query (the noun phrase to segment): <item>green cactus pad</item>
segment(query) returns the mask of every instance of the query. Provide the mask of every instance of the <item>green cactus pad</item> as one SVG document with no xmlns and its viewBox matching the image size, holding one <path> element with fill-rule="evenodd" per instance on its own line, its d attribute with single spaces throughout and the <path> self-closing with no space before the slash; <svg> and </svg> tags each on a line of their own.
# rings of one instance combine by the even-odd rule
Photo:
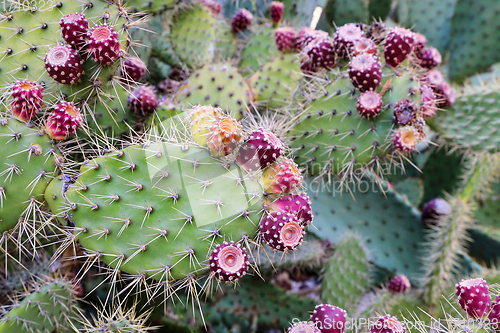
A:
<svg viewBox="0 0 500 333">
<path fill-rule="evenodd" d="M 415 99 L 417 97 L 409 94 L 419 83 L 411 79 L 410 72 L 404 75 L 398 76 L 388 74 L 383 80 L 391 79 L 390 88 L 383 96 L 383 103 L 387 108 L 383 108 L 381 114 L 372 120 L 363 119 L 356 110 L 356 101 L 360 93 L 354 89 L 348 78 L 343 76 L 336 80 L 323 83 L 319 83 L 324 93 L 320 95 L 305 96 L 309 99 L 305 114 L 301 117 L 300 122 L 292 128 L 289 134 L 291 140 L 291 147 L 296 149 L 296 163 L 304 167 L 308 167 L 310 174 L 318 174 L 326 169 L 335 174 L 344 171 L 370 166 L 376 166 L 377 162 L 387 154 L 391 136 L 393 112 L 393 105 L 403 98 Z"/>
<path fill-rule="evenodd" d="M 247 76 L 256 72 L 266 63 L 280 54 L 275 43 L 275 28 L 270 24 L 264 24 L 255 28 L 254 32 L 246 44 L 241 56 L 241 60 L 239 66 L 244 76 Z"/>
<path fill-rule="evenodd" d="M 493 0 L 488 0 L 479 2 L 472 0 L 457 0 L 451 25 L 449 75 L 452 81 L 462 82 L 468 77 L 479 72 L 486 71 L 489 67 L 495 63 L 500 62 L 500 43 L 498 43 L 498 22 L 500 19 L 500 2 Z"/>
<path fill-rule="evenodd" d="M 254 73 L 250 79 L 250 84 L 255 95 L 255 101 L 258 108 L 269 108 L 271 109 L 280 107 L 290 105 L 302 77 L 299 60 L 296 54 L 281 55 L 272 61 L 264 65 L 258 72 Z"/>
<path fill-rule="evenodd" d="M 354 22 L 359 23 L 367 23 L 369 19 L 369 0 L 334 0 L 335 4 L 334 21 L 336 26 L 341 26 L 345 24 Z"/>
<path fill-rule="evenodd" d="M 33 81 L 46 83 L 44 100 L 50 105 L 54 96 L 48 92 L 57 94 L 64 93 L 69 100 L 86 99 L 96 90 L 87 88 L 96 84 L 106 84 L 113 76 L 118 68 L 118 64 L 103 68 L 91 60 L 86 61 L 84 65 L 85 72 L 80 83 L 72 85 L 63 85 L 56 82 L 48 76 L 44 67 L 44 61 L 45 55 L 50 48 L 63 40 L 61 34 L 59 22 L 64 15 L 83 12 L 90 22 L 90 26 L 106 23 L 113 25 L 118 34 L 122 49 L 127 50 L 129 43 L 128 28 L 129 20 L 127 15 L 120 6 L 99 0 L 92 0 L 82 7 L 82 1 L 70 0 L 62 2 L 36 1 L 37 11 L 25 10 L 20 10 L 10 13 L 12 19 L 3 19 L 0 23 L 0 48 L 5 53 L 0 62 L 0 86 L 7 86 L 18 80 L 27 79 Z M 109 17 L 106 21 L 102 16 Z"/>
<path fill-rule="evenodd" d="M 424 193 L 424 187 L 423 182 L 420 178 L 409 177 L 395 184 L 394 187 L 396 191 L 407 198 L 408 200 L 414 207 L 418 207 L 422 200 Z"/>
<path fill-rule="evenodd" d="M 497 87 L 484 86 L 486 87 L 472 87 L 459 96 L 451 108 L 446 112 L 440 113 L 436 123 L 440 128 L 446 138 L 464 149 L 483 150 L 493 152 L 498 151 L 500 143 L 500 134 L 497 129 L 500 124 L 500 93 Z"/>
<path fill-rule="evenodd" d="M 176 0 L 150 0 L 146 1 L 138 0 L 124 0 L 124 6 L 131 12 L 141 12 L 158 13 L 166 10 L 172 8 L 176 4 Z"/>
<path fill-rule="evenodd" d="M 188 79 L 182 85 L 174 97 L 174 101 L 182 107 L 188 109 L 193 105 L 204 104 L 221 107 L 235 117 L 240 118 L 247 112 L 247 106 L 252 100 L 252 92 L 250 88 L 243 78 L 238 72 L 236 68 L 227 63 L 219 63 L 215 64 L 207 64 L 202 68 L 192 73 Z"/>
<path fill-rule="evenodd" d="M 50 138 L 35 128 L 28 128 L 26 124 L 13 119 L 0 118 L 0 155 L 2 162 L 0 169 L 0 233 L 13 228 L 21 217 L 32 219 L 37 209 L 43 201 L 43 195 L 45 188 L 57 172 L 56 161 L 58 159 L 57 150 L 51 143 Z"/>
<path fill-rule="evenodd" d="M 236 54 L 238 47 L 237 41 L 234 37 L 233 33 L 230 26 L 227 22 L 223 21 L 218 21 L 216 27 L 216 46 L 215 61 L 226 61 L 231 58 Z"/>
<path fill-rule="evenodd" d="M 174 16 L 170 34 L 173 47 L 175 52 L 184 63 L 190 67 L 198 67 L 213 61 L 216 44 L 216 26 L 215 19 L 210 11 L 203 6 L 196 5 L 181 10 Z"/>
<path fill-rule="evenodd" d="M 338 243 L 347 232 L 353 232 L 362 238 L 372 261 L 377 265 L 385 268 L 396 274 L 405 274 L 411 281 L 421 276 L 421 266 L 418 255 L 420 244 L 424 239 L 424 229 L 418 210 L 412 208 L 407 200 L 391 189 L 384 194 L 380 189 L 379 184 L 373 183 L 367 179 L 363 179 L 356 187 L 357 191 L 351 193 L 338 190 L 335 183 L 328 185 L 315 181 L 310 184 L 309 195 L 313 203 L 314 225 L 319 230 L 315 233 L 322 238 L 328 239 L 334 243 Z"/>
<path fill-rule="evenodd" d="M 370 0 L 368 9 L 369 11 L 369 20 L 373 19 L 378 20 L 385 20 L 391 9 L 392 0 Z"/>
<path fill-rule="evenodd" d="M 14 304 L 9 307 L 0 320 L 0 332 L 5 333 L 22 333 L 45 332 L 52 332 L 59 328 L 68 327 L 68 320 L 69 316 L 73 315 L 73 309 L 75 306 L 75 299 L 73 295 L 71 283 L 65 280 L 55 280 L 35 284 L 20 302 L 16 300 Z"/>
<path fill-rule="evenodd" d="M 140 146 L 131 146 L 121 151 L 116 151 L 90 161 L 82 166 L 80 178 L 68 191 L 69 217 L 82 232 L 79 236 L 80 244 L 92 253 L 102 253 L 102 261 L 129 274 L 145 274 L 159 280 L 169 277 L 180 279 L 192 274 L 203 273 L 208 267 L 207 258 L 214 244 L 230 240 L 239 241 L 246 235 L 253 239 L 256 233 L 262 207 L 261 199 L 262 187 L 233 164 L 226 168 L 221 162 L 210 157 L 207 150 L 193 145 L 157 142 Z"/>
<path fill-rule="evenodd" d="M 355 237 L 349 237 L 340 241 L 337 245 L 334 253 L 327 265 L 323 277 L 323 281 L 321 289 L 321 299 L 324 304 L 333 304 L 346 310 L 350 315 L 354 315 L 356 311 L 357 305 L 367 288 L 369 280 L 369 265 L 367 255 L 361 240 Z"/>
</svg>

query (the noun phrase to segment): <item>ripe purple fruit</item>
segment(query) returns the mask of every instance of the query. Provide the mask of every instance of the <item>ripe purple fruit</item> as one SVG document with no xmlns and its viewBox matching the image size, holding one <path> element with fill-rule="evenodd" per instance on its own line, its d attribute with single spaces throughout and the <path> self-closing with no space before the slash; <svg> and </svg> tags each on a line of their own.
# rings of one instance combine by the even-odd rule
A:
<svg viewBox="0 0 500 333">
<path fill-rule="evenodd" d="M 387 36 L 385 40 L 384 53 L 386 64 L 392 67 L 396 67 L 402 63 L 409 55 L 412 52 L 414 44 L 414 33 L 406 28 L 396 27 L 391 30 Z"/>
<path fill-rule="evenodd" d="M 287 194 L 300 187 L 303 180 L 303 178 L 298 168 L 297 164 L 290 159 L 285 157 L 281 157 L 263 171 L 261 182 L 266 193 L 281 194 Z"/>
<path fill-rule="evenodd" d="M 445 200 L 441 198 L 436 198 L 431 200 L 424 205 L 422 209 L 421 216 L 423 223 L 429 226 L 435 226 L 439 217 L 450 214 L 451 210 L 450 204 Z"/>
<path fill-rule="evenodd" d="M 407 125 L 411 123 L 415 119 L 417 115 L 418 107 L 416 103 L 412 102 L 408 99 L 401 99 L 394 107 L 394 116 L 398 124 L 403 125 Z"/>
<path fill-rule="evenodd" d="M 366 91 L 359 96 L 356 103 L 356 108 L 361 116 L 368 119 L 373 118 L 379 115 L 381 111 L 383 102 L 382 101 L 382 97 L 377 93 L 373 91 Z"/>
<path fill-rule="evenodd" d="M 322 333 L 343 333 L 345 329 L 345 326 L 347 315 L 346 311 L 338 307 L 327 304 L 320 304 L 316 306 L 310 319 L 320 331 Z"/>
<path fill-rule="evenodd" d="M 324 31 L 320 30 L 316 30 L 306 27 L 300 30 L 297 35 L 296 40 L 295 48 L 299 51 L 301 51 L 310 43 L 317 38 L 322 37 L 328 37 L 328 33 Z"/>
<path fill-rule="evenodd" d="M 436 97 L 433 91 L 429 86 L 425 85 L 421 87 L 421 103 L 420 110 L 424 118 L 428 118 L 434 116 L 437 110 L 436 101 Z"/>
<path fill-rule="evenodd" d="M 253 15 L 246 9 L 240 9 L 234 16 L 232 21 L 231 26 L 233 33 L 235 33 L 246 30 L 251 24 L 253 20 Z"/>
<path fill-rule="evenodd" d="M 232 242 L 224 242 L 216 247 L 212 252 L 209 258 L 209 264 L 210 270 L 217 280 L 226 282 L 235 281 L 244 276 L 248 268 L 248 258 L 245 250 L 240 245 Z"/>
<path fill-rule="evenodd" d="M 295 48 L 296 33 L 294 29 L 290 27 L 282 27 L 275 30 L 275 40 L 278 50 L 282 52 L 291 51 L 293 51 Z"/>
<path fill-rule="evenodd" d="M 306 194 L 291 194 L 286 196 L 278 198 L 269 205 L 269 212 L 275 212 L 282 211 L 293 214 L 304 227 L 311 224 L 313 219 L 313 215 L 311 207 L 311 202 Z"/>
<path fill-rule="evenodd" d="M 77 51 L 82 49 L 86 46 L 86 42 L 87 34 L 89 26 L 88 22 L 84 14 L 77 13 L 73 13 L 65 16 L 61 19 L 60 24 L 63 38 L 66 42 L 66 43 L 72 47 Z"/>
<path fill-rule="evenodd" d="M 125 60 L 123 64 L 121 75 L 122 79 L 123 79 L 127 82 L 131 81 L 132 82 L 138 82 L 143 76 L 146 72 L 147 68 L 144 62 L 140 58 L 136 57 L 132 57 Z"/>
<path fill-rule="evenodd" d="M 216 1 L 214 0 L 202 0 L 202 2 L 201 3 L 208 8 L 212 12 L 213 16 L 218 16 L 222 10 L 222 5 Z"/>
<path fill-rule="evenodd" d="M 354 41 L 358 40 L 363 38 L 363 31 L 358 24 L 350 23 L 342 26 L 338 28 L 334 35 L 333 39 L 334 47 L 336 53 L 339 58 L 346 58 L 351 52 L 353 45 Z"/>
<path fill-rule="evenodd" d="M 43 88 L 35 83 L 30 81 L 24 80 L 15 83 L 13 87 L 11 104 L 12 112 L 17 118 L 26 122 L 30 121 L 37 113 L 40 109 L 42 105 L 43 92 Z"/>
<path fill-rule="evenodd" d="M 273 1 L 271 4 L 270 11 L 270 15 L 271 19 L 275 25 L 279 24 L 282 21 L 284 9 L 284 4 L 281 2 L 277 1 Z"/>
<path fill-rule="evenodd" d="M 470 316 L 476 319 L 481 318 L 487 315 L 490 309 L 490 300 L 491 300 L 488 286 L 485 280 L 481 278 L 477 278 L 475 279 L 463 280 L 456 285 L 456 291 L 455 293 L 458 298 L 458 302 L 464 311 Z"/>
<path fill-rule="evenodd" d="M 142 116 L 146 116 L 154 112 L 158 106 L 159 103 L 154 90 L 152 86 L 138 86 L 132 91 L 128 97 L 127 101 L 129 107 L 134 114 Z"/>
<path fill-rule="evenodd" d="M 104 66 L 108 65 L 115 61 L 120 55 L 120 43 L 117 32 L 115 31 L 113 27 L 106 24 L 102 24 L 93 28 L 89 33 L 89 52 L 93 60 Z"/>
<path fill-rule="evenodd" d="M 488 316 L 492 327 L 492 331 L 494 332 L 499 330 L 500 328 L 500 294 L 491 305 L 491 310 Z"/>
<path fill-rule="evenodd" d="M 406 331 L 404 327 L 400 321 L 395 317 L 389 316 L 391 315 L 385 315 L 387 316 L 379 317 L 378 320 L 371 326 L 370 331 L 370 333 L 406 333 Z"/>
<path fill-rule="evenodd" d="M 420 66 L 426 69 L 432 69 L 440 65 L 442 61 L 442 57 L 440 53 L 436 48 L 431 47 L 425 49 L 418 54 L 418 62 Z"/>
<path fill-rule="evenodd" d="M 301 55 L 301 69 L 306 72 L 312 72 L 316 71 L 321 68 L 327 69 L 332 68 L 335 64 L 335 55 L 332 40 L 327 36 L 323 36 L 315 39 L 311 42 L 302 50 Z"/>
<path fill-rule="evenodd" d="M 404 275 L 400 275 L 393 277 L 390 281 L 388 286 L 388 290 L 393 293 L 406 293 L 410 290 L 411 286 L 411 284 L 407 277 Z"/>
<path fill-rule="evenodd" d="M 83 67 L 83 60 L 79 54 L 72 48 L 66 45 L 58 45 L 49 49 L 45 58 L 45 67 L 50 77 L 51 77 L 57 82 L 64 84 L 74 84 L 79 82 L 84 72 Z"/>
<path fill-rule="evenodd" d="M 275 251 L 280 251 L 287 252 L 290 250 L 294 250 L 302 243 L 304 232 L 303 227 L 293 214 L 282 212 L 275 212 L 264 215 L 259 226 L 261 236 L 268 245 Z"/>
<path fill-rule="evenodd" d="M 49 116 L 47 120 L 46 127 L 46 131 L 49 136 L 53 139 L 58 140 L 62 140 L 75 133 L 77 129 L 81 126 L 82 121 L 82 117 L 80 111 L 73 103 L 67 102 L 62 102 L 57 105 Z"/>
<path fill-rule="evenodd" d="M 353 86 L 361 91 L 370 91 L 375 90 L 380 85 L 382 77 L 382 71 L 381 66 L 379 62 L 376 57 L 370 54 L 360 54 L 352 59 L 349 64 L 349 76 Z"/>
<path fill-rule="evenodd" d="M 283 152 L 284 146 L 280 139 L 277 138 L 269 129 L 259 128 L 250 134 L 241 146 L 237 157 L 237 161 L 248 170 L 257 170 L 261 168 L 264 169 L 276 161 L 280 157 Z"/>
<path fill-rule="evenodd" d="M 419 55 L 424 49 L 426 46 L 427 40 L 425 36 L 419 33 L 414 33 L 414 50 L 415 54 Z"/>
</svg>

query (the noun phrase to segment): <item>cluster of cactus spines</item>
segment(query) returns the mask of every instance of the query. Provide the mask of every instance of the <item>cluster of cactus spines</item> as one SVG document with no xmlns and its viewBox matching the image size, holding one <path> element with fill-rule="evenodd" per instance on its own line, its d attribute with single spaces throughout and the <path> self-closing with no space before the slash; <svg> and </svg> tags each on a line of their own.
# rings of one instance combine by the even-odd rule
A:
<svg viewBox="0 0 500 333">
<path fill-rule="evenodd" d="M 409 292 L 411 288 L 411 284 L 407 277 L 404 275 L 399 275 L 394 277 L 390 280 L 388 285 L 387 288 L 390 292 L 398 294 L 403 293 L 407 293 Z"/>
<path fill-rule="evenodd" d="M 470 316 L 475 319 L 484 317 L 489 314 L 491 299 L 489 292 L 489 288 L 485 280 L 481 278 L 477 278 L 475 279 L 463 280 L 456 284 L 456 295 L 459 303 L 463 310 Z"/>
</svg>

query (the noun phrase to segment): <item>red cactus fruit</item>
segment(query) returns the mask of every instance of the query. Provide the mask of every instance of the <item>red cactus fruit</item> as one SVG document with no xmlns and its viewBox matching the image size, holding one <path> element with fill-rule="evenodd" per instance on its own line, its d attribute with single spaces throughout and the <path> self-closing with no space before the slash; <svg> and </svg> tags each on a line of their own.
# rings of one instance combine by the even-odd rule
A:
<svg viewBox="0 0 500 333">
<path fill-rule="evenodd" d="M 455 293 L 458 298 L 458 302 L 464 311 L 470 316 L 476 319 L 485 317 L 488 313 L 490 309 L 490 304 L 491 298 L 489 292 L 489 288 L 486 281 L 481 278 L 474 278 L 476 279 L 463 280 L 456 284 L 456 289 Z"/>
<path fill-rule="evenodd" d="M 240 245 L 232 242 L 224 242 L 216 247 L 212 252 L 209 258 L 209 263 L 210 271 L 213 273 L 217 280 L 226 282 L 235 281 L 244 276 L 248 268 L 248 258 L 245 250 Z"/>
<path fill-rule="evenodd" d="M 377 116 L 381 113 L 383 101 L 382 103 L 382 97 L 377 93 L 373 91 L 366 91 L 359 96 L 356 103 L 356 108 L 360 115 L 365 118 L 373 118 Z"/>
<path fill-rule="evenodd" d="M 104 24 L 93 27 L 88 34 L 89 42 L 89 52 L 93 60 L 104 66 L 108 65 L 115 61 L 120 55 L 120 43 L 117 32 L 115 31 L 113 27 L 106 24 Z"/>
<path fill-rule="evenodd" d="M 214 0 L 202 0 L 201 4 L 202 3 L 205 6 L 212 12 L 213 16 L 218 16 L 222 10 L 222 5 L 216 1 Z"/>
<path fill-rule="evenodd" d="M 346 311 L 338 307 L 327 304 L 318 304 L 315 308 L 311 316 L 311 320 L 320 331 L 322 333 L 344 333 L 347 315 Z"/>
<path fill-rule="evenodd" d="M 440 65 L 442 61 L 442 57 L 440 53 L 436 48 L 431 47 L 425 49 L 418 54 L 418 62 L 420 66 L 426 69 L 432 69 Z"/>
<path fill-rule="evenodd" d="M 146 116 L 154 112 L 158 106 L 159 103 L 154 90 L 152 86 L 138 86 L 131 92 L 127 99 L 128 105 L 131 111 L 135 114 L 142 116 Z"/>
<path fill-rule="evenodd" d="M 395 317 L 389 316 L 391 315 L 385 315 L 387 316 L 379 317 L 378 320 L 371 326 L 370 331 L 370 333 L 406 333 L 406 331 L 404 327 L 400 321 Z"/>
<path fill-rule="evenodd" d="M 61 28 L 62 36 L 66 43 L 72 47 L 76 50 L 80 50 L 84 48 L 87 44 L 86 39 L 89 26 L 88 22 L 84 14 L 78 13 L 73 13 L 65 16 L 61 19 L 60 24 Z"/>
<path fill-rule="evenodd" d="M 125 60 L 122 67 L 121 77 L 126 81 L 138 82 L 142 78 L 145 73 L 147 69 L 146 65 L 140 58 L 136 57 L 132 57 Z"/>
<path fill-rule="evenodd" d="M 19 81 L 14 84 L 12 94 L 11 106 L 13 114 L 19 119 L 26 122 L 30 121 L 37 113 L 40 109 L 42 105 L 43 92 L 43 88 L 35 83 L 25 80 L 23 81 Z"/>
<path fill-rule="evenodd" d="M 414 33 L 414 50 L 415 54 L 419 55 L 425 48 L 426 46 L 427 40 L 425 36 L 419 33 Z"/>
<path fill-rule="evenodd" d="M 437 96 L 437 106 L 440 107 L 448 107 L 455 103 L 455 95 L 454 91 L 448 83 L 448 82 L 444 81 L 441 85 L 435 89 L 435 92 Z"/>
<path fill-rule="evenodd" d="M 301 69 L 306 72 L 312 72 L 316 71 L 321 68 L 327 69 L 332 68 L 335 64 L 335 55 L 332 40 L 327 36 L 319 37 L 315 39 L 311 42 L 302 50 L 301 55 Z"/>
<path fill-rule="evenodd" d="M 411 284 L 407 277 L 404 275 L 400 275 L 393 277 L 390 281 L 388 285 L 388 290 L 393 293 L 406 293 L 410 290 L 411 286 Z"/>
<path fill-rule="evenodd" d="M 384 50 L 384 54 L 387 65 L 392 67 L 396 67 L 402 63 L 409 55 L 412 52 L 414 44 L 414 33 L 407 29 L 399 27 L 395 27 L 390 31 L 385 40 Z"/>
<path fill-rule="evenodd" d="M 500 329 L 500 295 L 496 297 L 491 306 L 491 309 L 488 317 L 489 317 L 490 324 L 493 332 L 499 331 Z"/>
<path fill-rule="evenodd" d="M 233 33 L 235 33 L 246 30 L 251 24 L 253 20 L 253 15 L 246 9 L 240 9 L 235 15 L 232 20 L 231 26 Z"/>
<path fill-rule="evenodd" d="M 282 20 L 284 11 L 284 5 L 282 2 L 276 1 L 272 1 L 270 9 L 270 15 L 271 19 L 275 25 L 279 24 Z"/>
<path fill-rule="evenodd" d="M 362 38 L 358 39 L 353 42 L 352 52 L 353 56 L 356 56 L 362 54 L 371 54 L 375 56 L 376 57 L 378 57 L 379 53 L 378 48 L 374 41 L 370 39 L 366 38 Z"/>
<path fill-rule="evenodd" d="M 434 116 L 437 110 L 436 101 L 436 97 L 433 91 L 429 86 L 425 85 L 421 87 L 421 104 L 420 109 L 421 113 L 424 118 L 428 118 Z"/>
<path fill-rule="evenodd" d="M 323 37 L 327 37 L 329 36 L 327 32 L 320 30 L 316 30 L 306 27 L 300 30 L 297 35 L 296 40 L 295 48 L 299 51 L 302 51 L 306 46 L 317 38 Z"/>
<path fill-rule="evenodd" d="M 303 227 L 297 219 L 292 214 L 284 212 L 274 212 L 265 215 L 260 222 L 260 233 L 265 242 L 275 251 L 280 251 L 287 252 L 290 250 L 294 250 L 302 243 L 304 232 Z"/>
<path fill-rule="evenodd" d="M 417 144 L 420 139 L 420 133 L 412 126 L 406 126 L 396 129 L 392 140 L 394 148 L 400 151 L 405 152 L 410 152 L 416 149 Z"/>
<path fill-rule="evenodd" d="M 294 323 L 290 328 L 289 326 L 287 333 L 321 333 L 321 331 L 316 327 L 314 323 L 310 322 L 303 321 L 301 322 Z"/>
<path fill-rule="evenodd" d="M 368 91 L 375 90 L 380 85 L 382 77 L 382 71 L 381 66 L 379 62 L 376 57 L 370 54 L 362 54 L 355 57 L 350 61 L 349 66 L 349 76 L 353 86 L 361 91 Z"/>
<path fill-rule="evenodd" d="M 415 119 L 417 115 L 418 107 L 416 103 L 412 102 L 408 99 L 401 99 L 394 107 L 394 116 L 396 119 L 397 123 L 403 125 L 407 125 L 411 123 Z"/>
<path fill-rule="evenodd" d="M 423 78 L 422 81 L 426 83 L 433 89 L 442 85 L 443 82 L 445 82 L 444 78 L 441 72 L 437 70 L 433 69 L 433 70 L 428 71 Z"/>
<path fill-rule="evenodd" d="M 53 139 L 58 140 L 62 140 L 75 133 L 77 129 L 81 126 L 82 121 L 82 117 L 80 111 L 73 103 L 67 102 L 62 102 L 57 105 L 49 116 L 47 120 L 46 127 L 46 131 L 49 136 Z"/>
<path fill-rule="evenodd" d="M 293 51 L 295 48 L 296 33 L 294 29 L 290 27 L 282 27 L 275 30 L 275 41 L 279 51 L 285 52 L 288 51 Z"/>
<path fill-rule="evenodd" d="M 297 164 L 290 159 L 285 157 L 282 157 L 265 169 L 262 175 L 262 184 L 266 193 L 283 194 L 289 193 L 295 189 L 301 186 L 303 179 Z"/>
<path fill-rule="evenodd" d="M 276 161 L 282 155 L 284 146 L 281 140 L 277 138 L 274 134 L 267 129 L 259 128 L 250 134 L 243 144 L 241 146 L 238 153 L 237 160 L 240 164 L 248 170 L 257 170 L 261 168 L 264 169 Z"/>
<path fill-rule="evenodd" d="M 342 58 L 346 58 L 350 54 L 355 41 L 363 38 L 363 31 L 359 25 L 353 23 L 349 23 L 342 26 L 338 28 L 333 38 L 334 48 L 336 53 L 338 57 Z"/>
<path fill-rule="evenodd" d="M 80 55 L 72 48 L 66 45 L 58 45 L 49 49 L 45 58 L 45 67 L 50 77 L 51 77 L 57 82 L 64 84 L 74 84 L 80 81 L 84 72 L 83 67 L 83 61 Z"/>
<path fill-rule="evenodd" d="M 225 156 L 233 152 L 241 138 L 242 130 L 242 126 L 238 121 L 231 117 L 223 117 L 214 121 L 210 129 L 207 140 L 208 146 L 212 155 L 215 156 Z"/>
<path fill-rule="evenodd" d="M 272 202 L 269 206 L 269 212 L 275 212 L 282 211 L 293 214 L 304 227 L 311 224 L 313 219 L 313 215 L 311 206 L 311 202 L 306 194 L 291 194 L 279 198 Z"/>
<path fill-rule="evenodd" d="M 445 200 L 441 198 L 436 198 L 431 200 L 424 205 L 422 209 L 421 216 L 422 222 L 426 225 L 430 227 L 436 226 L 438 221 L 439 217 L 447 215 L 451 213 L 451 207 L 449 203 Z"/>
</svg>

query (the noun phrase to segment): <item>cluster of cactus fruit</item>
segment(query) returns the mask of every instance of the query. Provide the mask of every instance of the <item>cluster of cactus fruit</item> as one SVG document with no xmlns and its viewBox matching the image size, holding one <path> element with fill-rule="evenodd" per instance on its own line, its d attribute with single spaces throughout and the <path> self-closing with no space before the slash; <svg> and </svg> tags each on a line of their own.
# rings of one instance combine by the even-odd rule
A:
<svg viewBox="0 0 500 333">
<path fill-rule="evenodd" d="M 433 34 L 424 37 L 420 20 L 405 12 L 417 5 L 399 0 L 396 10 L 386 10 L 384 1 L 326 1 L 326 23 L 312 18 L 313 2 L 244 2 L 205 0 L 179 1 L 91 0 L 87 1 L 35 1 L 10 1 L 0 6 L 0 271 L 0 332 L 146 332 L 154 329 L 169 332 L 264 332 L 287 327 L 290 333 L 345 333 L 350 318 L 375 317 L 369 333 L 405 333 L 404 310 L 428 324 L 449 317 L 453 301 L 439 297 L 452 294 L 470 321 L 452 331 L 472 330 L 487 318 L 493 326 L 500 318 L 500 298 L 485 280 L 500 282 L 496 268 L 500 238 L 497 228 L 500 164 L 498 126 L 499 82 L 488 78 L 483 85 L 450 86 L 442 63 L 456 73 L 454 57 Z M 458 0 L 452 26 L 465 17 L 463 0 Z M 388 21 L 367 22 L 369 16 L 389 16 Z M 409 22 L 417 22 L 417 30 L 408 29 Z M 429 309 L 426 319 L 418 309 Z"/>
</svg>

